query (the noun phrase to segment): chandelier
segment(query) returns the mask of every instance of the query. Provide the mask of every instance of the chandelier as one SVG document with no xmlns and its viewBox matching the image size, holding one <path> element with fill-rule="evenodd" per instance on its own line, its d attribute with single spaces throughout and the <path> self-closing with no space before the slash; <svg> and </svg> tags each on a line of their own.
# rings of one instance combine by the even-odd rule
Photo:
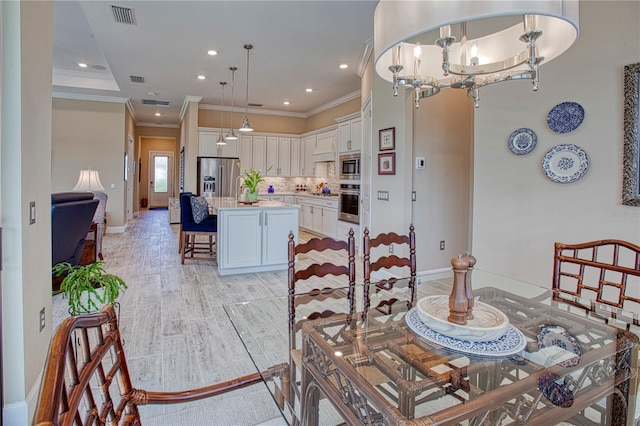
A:
<svg viewBox="0 0 640 426">
<path fill-rule="evenodd" d="M 567 50 L 577 39 L 579 33 L 578 22 L 578 0 L 512 1 L 443 1 L 430 0 L 410 1 L 381 0 L 375 10 L 374 27 L 375 69 L 379 76 L 393 84 L 393 93 L 396 97 L 400 87 L 413 89 L 415 108 L 419 108 L 420 100 L 438 94 L 442 88 L 466 89 L 469 97 L 473 99 L 475 107 L 479 106 L 479 89 L 490 84 L 511 80 L 530 79 L 534 90 L 538 90 L 540 63 L 547 63 Z"/>
<path fill-rule="evenodd" d="M 235 72 L 237 69 L 237 67 L 233 66 L 229 68 L 232 72 L 232 90 L 231 115 L 231 119 L 229 132 L 227 134 L 225 138 L 225 140 L 233 141 L 238 139 L 237 135 L 234 131 L 233 126 L 234 102 L 234 96 L 235 76 Z"/>
<path fill-rule="evenodd" d="M 239 129 L 240 132 L 249 132 L 254 131 L 249 122 L 248 115 L 248 104 L 249 82 L 249 55 L 250 51 L 254 46 L 251 44 L 245 44 L 244 47 L 247 51 L 247 71 L 246 94 L 246 101 L 245 99 L 246 105 L 245 116 L 242 125 Z"/>
<path fill-rule="evenodd" d="M 225 86 L 227 83 L 223 81 L 220 84 L 222 88 L 222 99 L 221 118 L 221 122 L 218 139 L 217 138 L 216 144 L 219 145 L 226 145 L 226 141 L 222 134 L 223 132 L 223 125 L 224 103 L 224 92 Z"/>
</svg>

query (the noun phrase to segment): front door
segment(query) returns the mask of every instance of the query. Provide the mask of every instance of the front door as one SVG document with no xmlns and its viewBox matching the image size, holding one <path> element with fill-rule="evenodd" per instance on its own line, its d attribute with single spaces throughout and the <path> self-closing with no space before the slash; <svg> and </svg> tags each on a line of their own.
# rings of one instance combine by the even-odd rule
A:
<svg viewBox="0 0 640 426">
<path fill-rule="evenodd" d="M 149 208 L 162 207 L 168 207 L 168 199 L 173 190 L 172 186 L 173 182 L 172 174 L 173 174 L 173 152 L 165 152 L 151 151 L 149 161 Z"/>
</svg>

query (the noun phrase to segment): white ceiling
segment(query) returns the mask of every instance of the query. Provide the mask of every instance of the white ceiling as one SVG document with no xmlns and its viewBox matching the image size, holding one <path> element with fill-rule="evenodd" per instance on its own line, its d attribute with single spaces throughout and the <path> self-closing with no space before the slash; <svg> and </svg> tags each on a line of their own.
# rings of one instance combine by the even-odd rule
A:
<svg viewBox="0 0 640 426">
<path fill-rule="evenodd" d="M 360 90 L 359 68 L 373 37 L 373 15 L 377 1 L 366 0 L 350 1 L 91 1 L 67 1 L 55 0 L 54 5 L 53 88 L 57 96 L 85 99 L 129 99 L 134 110 L 136 123 L 179 124 L 179 117 L 185 98 L 202 97 L 201 104 L 222 105 L 221 81 L 228 81 L 225 91 L 225 107 L 231 106 L 231 66 L 236 66 L 234 100 L 236 109 L 245 107 L 246 73 L 246 51 L 242 46 L 250 42 L 255 47 L 250 51 L 249 103 L 260 103 L 262 107 L 250 107 L 250 111 L 280 111 L 302 116 Z M 111 5 L 133 9 L 136 25 L 121 24 L 114 20 Z M 170 107 L 142 105 L 142 99 L 170 101 Z M 130 76 L 144 77 L 145 83 L 131 83 Z M 209 48 L 219 51 L 217 56 L 206 55 Z M 78 61 L 89 64 L 88 68 L 78 68 Z M 337 67 L 343 62 L 350 67 L 344 71 Z M 206 80 L 197 80 L 198 73 L 206 76 Z M 312 93 L 304 92 L 307 87 L 314 88 Z"/>
</svg>

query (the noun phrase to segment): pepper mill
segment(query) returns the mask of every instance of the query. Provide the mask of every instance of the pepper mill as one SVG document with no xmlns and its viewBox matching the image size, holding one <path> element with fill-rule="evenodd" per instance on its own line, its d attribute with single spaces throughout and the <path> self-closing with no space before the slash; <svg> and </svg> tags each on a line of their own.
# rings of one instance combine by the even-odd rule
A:
<svg viewBox="0 0 640 426">
<path fill-rule="evenodd" d="M 455 257 L 451 259 L 451 264 L 453 268 L 454 275 L 453 286 L 451 294 L 449 297 L 449 315 L 447 321 L 462 325 L 467 325 L 467 320 L 466 316 L 468 308 L 468 301 L 466 293 L 466 285 L 465 285 L 467 269 L 469 268 L 469 261 L 464 257 Z"/>
<path fill-rule="evenodd" d="M 472 286 L 471 277 L 472 271 L 476 262 L 476 258 L 469 253 L 471 252 L 465 252 L 464 258 L 468 261 L 469 265 L 468 269 L 466 273 L 465 282 L 465 289 L 468 306 L 466 315 L 466 319 L 470 320 L 474 319 L 473 313 L 472 313 L 474 305 L 474 296 Z"/>
</svg>

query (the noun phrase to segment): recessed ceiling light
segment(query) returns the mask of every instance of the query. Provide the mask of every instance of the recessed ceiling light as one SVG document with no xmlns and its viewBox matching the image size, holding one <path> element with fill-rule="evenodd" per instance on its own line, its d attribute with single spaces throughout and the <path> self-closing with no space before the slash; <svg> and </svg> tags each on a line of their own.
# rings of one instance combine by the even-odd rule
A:
<svg viewBox="0 0 640 426">
<path fill-rule="evenodd" d="M 284 101 L 284 105 L 288 105 L 291 103 L 288 101 Z"/>
<path fill-rule="evenodd" d="M 311 92 L 314 90 L 312 88 L 308 88 L 304 90 L 307 92 Z"/>
<path fill-rule="evenodd" d="M 156 111 L 155 116 L 161 116 L 161 113 L 157 112 Z"/>
<path fill-rule="evenodd" d="M 82 68 L 85 68 L 89 66 L 85 63 L 78 63 L 78 66 Z"/>
<path fill-rule="evenodd" d="M 212 49 L 207 51 L 208 55 L 214 56 L 218 54 L 219 53 L 215 50 Z"/>
<path fill-rule="evenodd" d="M 348 68 L 348 64 L 340 64 L 339 67 L 341 69 L 346 69 Z"/>
<path fill-rule="evenodd" d="M 207 78 L 203 75 L 199 75 L 196 77 L 200 80 L 203 80 Z"/>
</svg>

